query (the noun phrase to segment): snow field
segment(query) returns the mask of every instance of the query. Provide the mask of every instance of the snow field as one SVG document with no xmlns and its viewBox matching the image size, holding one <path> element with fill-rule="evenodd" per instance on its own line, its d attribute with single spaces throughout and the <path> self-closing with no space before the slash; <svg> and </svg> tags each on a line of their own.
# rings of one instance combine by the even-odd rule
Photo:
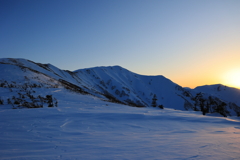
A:
<svg viewBox="0 0 240 160">
<path fill-rule="evenodd" d="M 44 89 L 44 93 L 51 94 L 59 100 L 59 107 L 49 108 L 27 109 L 15 109 L 15 110 L 4 108 L 0 109 L 0 159 L 102 159 L 172 159 L 177 160 L 204 159 L 215 160 L 240 159 L 240 123 L 238 118 L 227 119 L 222 117 L 204 116 L 197 112 L 181 111 L 170 109 L 166 109 L 162 110 L 154 108 L 137 108 L 105 102 L 92 96 L 76 94 L 65 90 L 57 88 L 58 89 Z M 36 89 L 37 93 L 42 93 L 41 89 Z"/>
</svg>

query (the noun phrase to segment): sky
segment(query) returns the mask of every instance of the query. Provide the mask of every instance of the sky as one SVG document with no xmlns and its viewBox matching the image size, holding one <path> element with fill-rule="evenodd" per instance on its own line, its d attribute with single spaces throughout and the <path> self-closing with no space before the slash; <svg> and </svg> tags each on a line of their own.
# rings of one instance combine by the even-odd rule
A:
<svg viewBox="0 0 240 160">
<path fill-rule="evenodd" d="M 73 71 L 79 69 L 100 66 L 108 66 L 119 65 L 133 72 L 143 75 L 162 75 L 176 83 L 184 87 L 189 87 L 193 88 L 200 85 L 221 84 L 240 88 L 240 0 L 234 0 L 118 0 L 0 0 L 0 58 L 23 58 L 42 63 L 50 63 L 61 69 Z"/>
</svg>

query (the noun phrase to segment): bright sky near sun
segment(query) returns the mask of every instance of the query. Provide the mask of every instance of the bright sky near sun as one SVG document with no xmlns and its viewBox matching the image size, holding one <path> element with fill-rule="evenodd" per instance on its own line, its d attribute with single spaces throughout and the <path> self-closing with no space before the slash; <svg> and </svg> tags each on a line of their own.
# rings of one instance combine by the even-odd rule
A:
<svg viewBox="0 0 240 160">
<path fill-rule="evenodd" d="M 0 58 L 23 58 L 42 63 L 50 63 L 62 69 L 73 70 L 98 66 L 106 66 L 119 65 L 138 74 L 149 75 L 162 75 L 170 79 L 174 82 L 184 87 L 195 87 L 201 85 L 221 83 L 227 85 L 240 88 L 240 0 L 234 0 L 119 0 L 0 0 Z"/>
</svg>

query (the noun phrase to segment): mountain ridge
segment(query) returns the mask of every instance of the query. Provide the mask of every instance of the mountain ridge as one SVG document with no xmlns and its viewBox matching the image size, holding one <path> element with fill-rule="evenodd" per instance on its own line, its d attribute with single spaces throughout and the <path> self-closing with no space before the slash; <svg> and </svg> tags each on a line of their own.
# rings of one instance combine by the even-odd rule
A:
<svg viewBox="0 0 240 160">
<path fill-rule="evenodd" d="M 201 111 L 204 115 L 210 113 L 217 113 L 223 116 L 240 116 L 240 100 L 238 100 L 240 96 L 240 90 L 221 85 L 211 85 L 201 86 L 191 89 L 184 88 L 161 75 L 157 76 L 152 76 L 140 75 L 130 71 L 120 66 L 105 66 L 80 69 L 74 71 L 62 70 L 51 64 L 43 64 L 24 59 L 2 58 L 4 59 L 0 59 L 1 78 L 2 86 L 22 86 L 26 82 L 31 86 L 42 86 L 43 88 L 62 87 L 72 91 L 91 95 L 106 100 L 127 105 L 142 107 L 150 107 L 150 106 L 162 108 L 172 108 L 180 110 L 190 110 Z"/>
</svg>

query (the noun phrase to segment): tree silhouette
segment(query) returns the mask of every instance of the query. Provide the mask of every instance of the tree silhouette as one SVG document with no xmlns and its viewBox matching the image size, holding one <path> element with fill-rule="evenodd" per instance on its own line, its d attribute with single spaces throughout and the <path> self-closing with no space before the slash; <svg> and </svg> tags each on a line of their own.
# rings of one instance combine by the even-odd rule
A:
<svg viewBox="0 0 240 160">
<path fill-rule="evenodd" d="M 157 106 L 157 102 L 156 104 L 157 98 L 155 93 L 152 99 L 152 105 L 150 106 L 155 107 Z"/>
</svg>

